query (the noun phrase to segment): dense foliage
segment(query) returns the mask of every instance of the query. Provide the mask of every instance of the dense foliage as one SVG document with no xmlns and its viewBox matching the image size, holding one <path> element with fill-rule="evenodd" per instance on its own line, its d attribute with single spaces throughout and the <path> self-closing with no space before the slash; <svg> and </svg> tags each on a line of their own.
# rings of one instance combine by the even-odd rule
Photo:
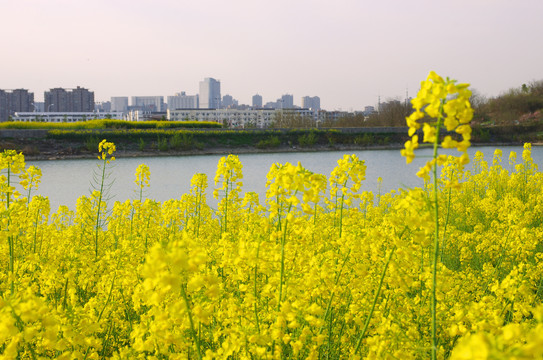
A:
<svg viewBox="0 0 543 360">
<path fill-rule="evenodd" d="M 86 146 L 95 150 L 101 136 L 105 136 L 116 143 L 119 149 L 131 149 L 143 142 L 145 149 L 157 148 L 162 151 L 173 149 L 198 149 L 220 147 L 242 147 L 273 148 L 281 146 L 310 146 L 317 145 L 332 146 L 346 144 L 371 145 L 401 144 L 405 139 L 405 134 L 398 132 L 367 132 L 362 129 L 358 131 L 346 132 L 330 129 L 321 129 L 303 130 L 299 129 L 283 130 L 270 129 L 262 130 L 199 129 L 176 130 L 172 129 L 120 129 L 99 133 L 93 130 L 52 130 L 48 132 L 47 138 L 57 141 L 72 141 L 84 144 L 89 143 L 93 146 Z"/>
<path fill-rule="evenodd" d="M 483 125 L 531 125 L 535 123 L 541 123 L 543 119 L 543 80 L 538 81 L 534 81 L 529 84 L 524 84 L 517 88 L 513 88 L 497 96 L 488 99 L 480 95 L 476 95 L 474 100 L 475 118 L 476 123 Z"/>
<path fill-rule="evenodd" d="M 102 120 L 93 120 L 69 123 L 65 122 L 56 123 L 50 122 L 8 122 L 0 123 L 0 129 L 46 129 L 51 130 L 56 129 L 76 130 L 119 129 L 160 129 L 183 128 L 222 128 L 221 124 L 214 122 L 184 121 L 148 121 L 142 122 L 108 119 Z"/>
<path fill-rule="evenodd" d="M 30 194 L 39 182 L 39 170 L 25 166 L 21 155 L 7 151 L 1 156 L 3 169 L 0 292 L 0 351 L 6 359 L 47 357 L 70 358 L 198 357 L 239 358 L 346 357 L 356 352 L 363 357 L 427 358 L 429 351 L 431 270 L 429 266 L 434 225 L 429 212 L 430 187 L 380 194 L 362 192 L 365 166 L 354 155 L 343 158 L 329 178 L 290 164 L 276 165 L 269 172 L 267 198 L 261 203 L 255 193 L 242 194 L 242 166 L 233 155 L 223 159 L 217 169 L 215 196 L 220 200 L 217 210 L 207 206 L 207 180 L 204 174 L 195 174 L 190 194 L 161 203 L 143 198 L 150 174 L 144 165 L 138 168 L 135 188 L 140 190 L 138 198 L 108 207 L 98 191 L 80 198 L 75 212 L 63 207 L 51 214 L 48 199 Z M 538 358 L 543 350 L 543 243 L 542 176 L 531 159 L 528 145 L 518 165 L 513 154 L 505 167 L 499 150 L 489 166 L 478 153 L 473 172 L 455 172 L 455 161 L 446 164 L 439 183 L 440 225 L 442 241 L 438 271 L 438 356 L 459 359 L 473 358 L 478 353 Z M 20 177 L 25 193 L 19 194 L 11 186 Z M 445 187 L 451 176 L 461 179 L 459 187 Z"/>
</svg>

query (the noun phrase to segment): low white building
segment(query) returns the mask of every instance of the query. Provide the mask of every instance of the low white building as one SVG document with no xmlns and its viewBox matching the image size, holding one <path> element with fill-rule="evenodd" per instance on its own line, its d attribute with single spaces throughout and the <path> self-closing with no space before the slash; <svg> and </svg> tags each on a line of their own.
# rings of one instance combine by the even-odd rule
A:
<svg viewBox="0 0 543 360">
<path fill-rule="evenodd" d="M 188 95 L 187 96 L 185 92 L 175 93 L 175 96 L 167 96 L 167 108 L 172 110 L 179 109 L 184 109 L 199 108 L 199 95 Z"/>
<path fill-rule="evenodd" d="M 208 121 L 221 123 L 233 128 L 265 128 L 270 126 L 274 119 L 275 113 L 282 110 L 268 109 L 247 109 L 243 110 L 239 109 L 182 109 L 172 110 L 168 109 L 167 114 L 167 119 L 171 121 Z M 309 116 L 314 117 L 315 115 L 311 110 L 305 109 L 290 109 L 282 111 L 294 112 L 303 116 Z"/>
<path fill-rule="evenodd" d="M 112 119 L 123 120 L 123 113 L 119 112 L 16 112 L 11 118 L 12 121 L 23 122 L 77 122 L 98 119 Z"/>
</svg>

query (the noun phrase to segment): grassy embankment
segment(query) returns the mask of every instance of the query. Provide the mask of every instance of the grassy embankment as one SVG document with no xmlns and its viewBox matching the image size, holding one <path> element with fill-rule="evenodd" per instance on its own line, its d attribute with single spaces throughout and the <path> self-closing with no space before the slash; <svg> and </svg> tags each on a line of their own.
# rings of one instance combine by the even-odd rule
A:
<svg viewBox="0 0 543 360">
<path fill-rule="evenodd" d="M 15 148 L 27 155 L 37 155 L 48 150 L 48 146 L 56 147 L 61 154 L 90 154 L 94 152 L 102 138 L 106 138 L 116 143 L 119 151 L 162 152 L 196 150 L 206 150 L 216 148 L 278 149 L 282 147 L 298 148 L 325 147 L 333 148 L 339 145 L 367 146 L 401 144 L 406 140 L 405 134 L 392 129 L 379 132 L 357 129 L 346 132 L 339 129 L 239 129 L 222 129 L 218 123 L 186 122 L 173 122 L 161 121 L 137 123 L 122 121 L 89 121 L 91 122 L 66 124 L 58 123 L 53 124 L 43 123 L 8 123 L 0 124 L 0 129 L 47 129 L 47 136 L 41 139 L 20 139 L 16 142 L 7 140 L 0 144 L 1 148 Z"/>
</svg>

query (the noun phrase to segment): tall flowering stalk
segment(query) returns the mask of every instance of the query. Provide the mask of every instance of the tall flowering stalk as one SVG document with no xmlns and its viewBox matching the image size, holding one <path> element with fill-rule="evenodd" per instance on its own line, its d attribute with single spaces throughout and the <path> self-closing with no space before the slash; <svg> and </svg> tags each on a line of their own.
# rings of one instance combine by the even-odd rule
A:
<svg viewBox="0 0 543 360">
<path fill-rule="evenodd" d="M 424 136 L 423 142 L 433 144 L 433 156 L 417 174 L 420 177 L 429 180 L 431 172 L 433 176 L 433 211 L 435 226 L 432 259 L 431 326 L 431 359 L 436 360 L 437 340 L 436 300 L 437 268 L 439 249 L 439 232 L 438 183 L 437 167 L 445 163 L 447 156 L 438 154 L 439 146 L 446 148 L 456 148 L 461 154 L 455 159 L 460 170 L 470 161 L 466 150 L 470 146 L 471 128 L 469 124 L 473 116 L 473 111 L 469 102 L 471 92 L 468 88 L 469 84 L 459 84 L 454 80 L 448 78 L 444 79 L 431 70 L 426 80 L 421 83 L 421 87 L 416 97 L 411 101 L 415 111 L 406 119 L 411 139 L 405 143 L 405 147 L 401 152 L 406 158 L 406 162 L 410 163 L 415 157 L 414 150 L 419 147 L 419 138 L 416 132 L 422 127 Z M 454 140 L 450 135 L 445 136 L 440 145 L 440 132 L 443 126 L 450 132 L 454 131 L 462 137 L 461 141 Z"/>
<path fill-rule="evenodd" d="M 352 200 L 360 197 L 360 194 L 357 194 L 361 187 L 362 182 L 365 178 L 366 166 L 363 160 L 359 160 L 355 154 L 350 155 L 344 155 L 343 158 L 338 160 L 337 165 L 332 172 L 330 178 L 330 189 L 331 199 L 329 205 L 337 212 L 339 207 L 338 225 L 339 229 L 339 237 L 341 238 L 342 234 L 343 220 L 343 212 L 346 204 L 348 206 L 352 205 Z M 347 185 L 350 180 L 353 185 L 347 186 Z"/>
<path fill-rule="evenodd" d="M 279 312 L 283 298 L 283 289 L 285 281 L 285 250 L 288 231 L 288 226 L 295 221 L 294 212 L 300 203 L 299 194 L 307 200 L 314 199 L 315 191 L 311 191 L 313 184 L 318 184 L 318 176 L 304 168 L 299 161 L 297 166 L 289 163 L 283 164 L 273 164 L 267 176 L 266 191 L 267 202 L 269 206 L 270 213 L 269 218 L 272 222 L 275 220 L 276 230 L 272 235 L 275 240 L 279 240 L 281 248 L 280 263 L 280 277 L 277 308 Z M 305 211 L 312 211 L 311 208 L 305 207 Z"/>
<path fill-rule="evenodd" d="M 102 164 L 100 166 L 101 174 L 98 180 L 99 182 L 99 188 L 98 192 L 94 191 L 92 196 L 97 198 L 97 210 L 95 226 L 95 234 L 94 238 L 95 248 L 95 257 L 98 258 L 98 238 L 99 230 L 101 227 L 101 222 L 102 210 L 103 206 L 104 190 L 107 185 L 105 181 L 106 179 L 106 167 L 110 162 L 115 160 L 113 154 L 116 150 L 115 144 L 111 142 L 107 142 L 104 138 L 99 144 L 98 151 L 100 154 L 98 157 L 99 160 L 102 160 Z"/>
<path fill-rule="evenodd" d="M 192 177 L 191 182 L 191 188 L 190 192 L 195 202 L 191 204 L 193 207 L 191 216 L 195 225 L 194 232 L 196 236 L 200 236 L 200 229 L 203 219 L 202 212 L 207 208 L 206 199 L 206 191 L 208 184 L 207 175 L 203 173 L 197 173 Z"/>
<path fill-rule="evenodd" d="M 150 186 L 150 175 L 151 175 L 149 167 L 145 164 L 140 164 L 136 170 L 135 175 L 135 183 L 137 187 L 138 198 L 138 202 L 134 201 L 132 207 L 131 212 L 130 231 L 131 236 L 133 232 L 134 213 L 137 207 L 141 209 L 145 188 Z"/>
<path fill-rule="evenodd" d="M 214 190 L 213 195 L 218 200 L 222 192 L 222 199 L 219 201 L 218 208 L 221 220 L 221 233 L 228 231 L 229 214 L 233 211 L 232 206 L 239 203 L 240 200 L 239 195 L 241 191 L 243 174 L 242 173 L 242 165 L 238 156 L 230 154 L 228 157 L 222 157 L 217 166 L 217 171 L 214 180 L 216 185 L 220 183 L 221 187 Z"/>
<path fill-rule="evenodd" d="M 20 195 L 12 184 L 11 179 L 12 175 L 24 173 L 25 165 L 24 157 L 22 153 L 18 153 L 14 150 L 4 150 L 0 157 L 0 171 L 3 173 L 0 176 L 0 199 L 5 205 L 5 211 L 3 206 L 2 209 L 4 213 L 2 215 L 2 221 L 5 225 L 5 230 L 8 235 L 9 258 L 8 273 L 10 273 L 10 286 L 11 294 L 14 294 L 14 274 L 15 244 L 16 234 L 10 229 L 11 221 L 11 207 L 10 209 L 11 200 L 16 200 Z"/>
</svg>

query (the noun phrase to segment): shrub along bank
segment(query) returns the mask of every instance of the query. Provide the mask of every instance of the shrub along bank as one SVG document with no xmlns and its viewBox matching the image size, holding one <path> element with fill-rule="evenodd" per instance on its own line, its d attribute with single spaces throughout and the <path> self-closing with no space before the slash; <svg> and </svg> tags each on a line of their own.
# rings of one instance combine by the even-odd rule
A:
<svg viewBox="0 0 543 360">
<path fill-rule="evenodd" d="M 240 148 L 258 151 L 269 151 L 289 149 L 334 149 L 341 147 L 362 148 L 380 146 L 402 146 L 408 138 L 405 129 L 397 128 L 297 129 L 219 129 L 210 128 L 186 129 L 173 128 L 177 123 L 169 123 L 172 128 L 167 128 L 165 122 L 134 123 L 151 127 L 147 128 L 115 128 L 116 121 L 104 121 L 101 128 L 52 128 L 47 130 L 29 129 L 0 129 L 0 149 L 15 149 L 28 156 L 80 155 L 78 156 L 92 155 L 100 141 L 105 138 L 115 142 L 119 151 L 133 151 L 150 153 L 188 151 L 212 151 L 216 149 L 235 149 Z M 532 124 L 528 125 L 484 126 L 473 127 L 472 142 L 480 144 L 538 142 L 543 141 L 543 124 Z M 129 122 L 122 122 L 124 126 Z"/>
<path fill-rule="evenodd" d="M 405 132 L 398 132 L 394 129 L 383 129 L 379 131 L 364 129 L 339 130 L 335 129 L 289 130 L 238 130 L 216 129 L 156 129 L 59 129 L 49 130 L 43 139 L 31 138 L 0 141 L 0 148 L 15 148 L 27 155 L 37 155 L 56 152 L 63 155 L 77 155 L 92 154 L 103 137 L 115 142 L 119 151 L 162 152 L 213 150 L 218 148 L 268 150 L 281 149 L 287 147 L 291 149 L 332 148 L 345 145 L 365 147 L 372 146 L 402 145 L 406 139 Z"/>
</svg>

